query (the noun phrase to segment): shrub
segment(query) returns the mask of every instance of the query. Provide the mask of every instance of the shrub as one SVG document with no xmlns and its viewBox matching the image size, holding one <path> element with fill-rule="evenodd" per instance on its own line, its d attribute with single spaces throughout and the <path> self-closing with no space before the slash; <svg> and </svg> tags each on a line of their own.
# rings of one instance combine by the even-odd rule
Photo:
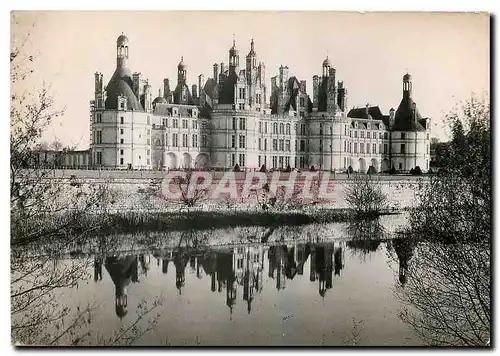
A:
<svg viewBox="0 0 500 356">
<path fill-rule="evenodd" d="M 267 172 L 266 168 L 267 167 L 263 164 L 260 169 L 259 172 L 263 172 L 263 173 Z"/>
<path fill-rule="evenodd" d="M 370 166 L 367 172 L 368 175 L 376 174 L 377 173 L 376 170 L 374 166 Z"/>
<path fill-rule="evenodd" d="M 413 169 L 413 173 L 411 174 L 416 175 L 421 175 L 422 173 L 422 171 L 420 167 L 418 166 L 417 166 Z"/>
<path fill-rule="evenodd" d="M 292 170 L 290 165 L 288 165 L 285 170 L 286 171 L 283 171 L 288 173 L 292 171 L 290 170 Z"/>
<path fill-rule="evenodd" d="M 234 167 L 233 171 L 236 172 L 241 172 L 241 170 L 239 164 L 236 164 Z"/>
<path fill-rule="evenodd" d="M 352 166 L 349 166 L 347 170 L 348 175 L 349 174 L 353 174 L 354 170 L 353 170 Z"/>
<path fill-rule="evenodd" d="M 389 175 L 390 173 L 392 175 L 397 173 L 396 169 L 394 168 L 396 167 L 392 167 L 389 171 Z"/>
<path fill-rule="evenodd" d="M 314 172 L 315 170 L 316 172 L 316 169 L 313 164 L 310 169 L 310 171 Z"/>
<path fill-rule="evenodd" d="M 386 207 L 387 199 L 386 195 L 382 192 L 381 185 L 377 182 L 369 175 L 356 175 L 352 181 L 345 186 L 344 192 L 344 196 L 350 208 L 356 216 L 362 217 L 363 216 L 374 216 L 379 214 Z"/>
</svg>

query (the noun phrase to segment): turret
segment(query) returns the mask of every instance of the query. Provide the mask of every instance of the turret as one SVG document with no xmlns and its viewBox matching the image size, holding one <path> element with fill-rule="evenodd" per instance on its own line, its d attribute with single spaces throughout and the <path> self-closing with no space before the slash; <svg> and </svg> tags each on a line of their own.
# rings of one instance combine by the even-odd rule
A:
<svg viewBox="0 0 500 356">
<path fill-rule="evenodd" d="M 412 79 L 411 75 L 407 73 L 403 77 L 403 98 L 406 99 L 411 99 L 412 95 Z"/>
<path fill-rule="evenodd" d="M 128 49 L 128 43 L 129 41 L 127 37 L 122 33 L 117 39 L 117 67 L 126 67 L 129 54 Z"/>
<path fill-rule="evenodd" d="M 178 65 L 178 84 L 185 84 L 187 79 L 187 67 L 183 60 L 183 57 L 181 57 L 181 60 Z"/>
<path fill-rule="evenodd" d="M 229 51 L 229 70 L 234 73 L 238 74 L 239 62 L 239 52 L 236 47 L 235 44 L 235 40 L 233 37 L 233 44 Z"/>
<path fill-rule="evenodd" d="M 317 109 L 319 105 L 319 77 L 316 75 L 314 75 L 313 78 L 313 108 L 315 108 Z"/>
</svg>

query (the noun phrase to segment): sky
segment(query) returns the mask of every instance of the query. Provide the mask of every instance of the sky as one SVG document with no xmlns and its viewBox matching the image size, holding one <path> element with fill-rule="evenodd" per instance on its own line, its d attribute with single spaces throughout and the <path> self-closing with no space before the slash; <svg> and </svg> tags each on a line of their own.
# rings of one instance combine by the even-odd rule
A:
<svg viewBox="0 0 500 356">
<path fill-rule="evenodd" d="M 413 77 L 413 97 L 422 115 L 433 118 L 432 135 L 446 141 L 447 133 L 442 118 L 460 102 L 475 94 L 490 93 L 490 19 L 487 13 L 383 13 L 271 11 L 264 12 L 220 11 L 37 11 L 33 12 L 13 12 L 19 20 L 19 25 L 11 25 L 11 39 L 25 31 L 31 23 L 35 23 L 24 50 L 38 54 L 34 63 L 34 76 L 26 86 L 31 89 L 43 82 L 49 85 L 54 96 L 56 108 L 65 108 L 64 116 L 55 120 L 43 139 L 49 142 L 57 139 L 65 145 L 85 149 L 89 146 L 89 102 L 94 98 L 94 72 L 103 72 L 106 85 L 116 67 L 116 38 L 123 32 L 129 39 L 129 68 L 134 72 L 140 72 L 148 79 L 155 97 L 165 78 L 176 84 L 177 66 L 182 55 L 187 66 L 188 85 L 198 84 L 198 74 L 205 74 L 205 79 L 212 76 L 213 63 L 228 63 L 228 51 L 232 44 L 233 34 L 240 53 L 240 68 L 250 48 L 250 40 L 254 39 L 258 60 L 266 63 L 266 79 L 270 95 L 270 77 L 277 75 L 280 64 L 289 66 L 290 74 L 307 81 L 307 91 L 312 96 L 312 76 L 321 74 L 321 65 L 327 54 L 336 72 L 337 80 L 343 80 L 348 92 L 348 107 L 378 105 L 386 115 L 391 107 L 396 109 L 402 97 L 402 77 L 408 71 Z"/>
</svg>

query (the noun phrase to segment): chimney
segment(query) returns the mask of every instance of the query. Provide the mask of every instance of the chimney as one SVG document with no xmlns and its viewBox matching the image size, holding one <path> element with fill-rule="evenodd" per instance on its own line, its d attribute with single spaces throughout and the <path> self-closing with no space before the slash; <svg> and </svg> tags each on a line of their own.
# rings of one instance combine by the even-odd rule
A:
<svg viewBox="0 0 500 356">
<path fill-rule="evenodd" d="M 216 62 L 213 66 L 213 78 L 215 82 L 216 85 L 218 83 L 219 73 L 219 66 Z M 221 70 L 222 72 L 222 68 L 221 66 Z"/>
<path fill-rule="evenodd" d="M 192 95 L 193 99 L 197 99 L 198 97 L 198 93 L 197 86 L 198 85 L 194 84 L 192 86 Z"/>
<path fill-rule="evenodd" d="M 164 98 L 168 100 L 170 96 L 170 89 L 169 80 L 170 79 L 166 78 L 163 80 L 164 86 L 163 84 L 163 89 L 164 93 L 163 94 Z"/>
</svg>

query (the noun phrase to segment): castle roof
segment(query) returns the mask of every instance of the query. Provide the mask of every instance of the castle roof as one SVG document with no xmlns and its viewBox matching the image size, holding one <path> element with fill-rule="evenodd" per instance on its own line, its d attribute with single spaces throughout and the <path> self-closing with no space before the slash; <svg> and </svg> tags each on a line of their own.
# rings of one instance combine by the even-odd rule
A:
<svg viewBox="0 0 500 356">
<path fill-rule="evenodd" d="M 347 116 L 351 118 L 362 119 L 367 119 L 367 111 L 366 107 L 364 108 L 354 108 L 349 111 L 347 115 Z M 371 119 L 376 120 L 382 120 L 382 116 L 383 116 L 379 107 L 377 106 L 373 106 L 368 108 L 368 113 L 371 117 Z"/>
<path fill-rule="evenodd" d="M 421 116 L 415 103 L 409 96 L 405 96 L 402 100 L 395 114 L 395 120 L 394 124 L 392 128 L 393 131 L 425 131 L 425 129 L 421 123 L 423 119 Z M 415 106 L 415 109 L 412 107 Z"/>
<path fill-rule="evenodd" d="M 138 99 L 133 91 L 133 83 L 131 70 L 126 67 L 117 67 L 106 88 L 106 93 L 107 95 L 105 103 L 105 109 L 110 110 L 118 110 L 118 105 L 117 100 L 119 96 L 125 96 L 127 99 L 127 107 L 129 110 L 144 111 Z"/>
</svg>

